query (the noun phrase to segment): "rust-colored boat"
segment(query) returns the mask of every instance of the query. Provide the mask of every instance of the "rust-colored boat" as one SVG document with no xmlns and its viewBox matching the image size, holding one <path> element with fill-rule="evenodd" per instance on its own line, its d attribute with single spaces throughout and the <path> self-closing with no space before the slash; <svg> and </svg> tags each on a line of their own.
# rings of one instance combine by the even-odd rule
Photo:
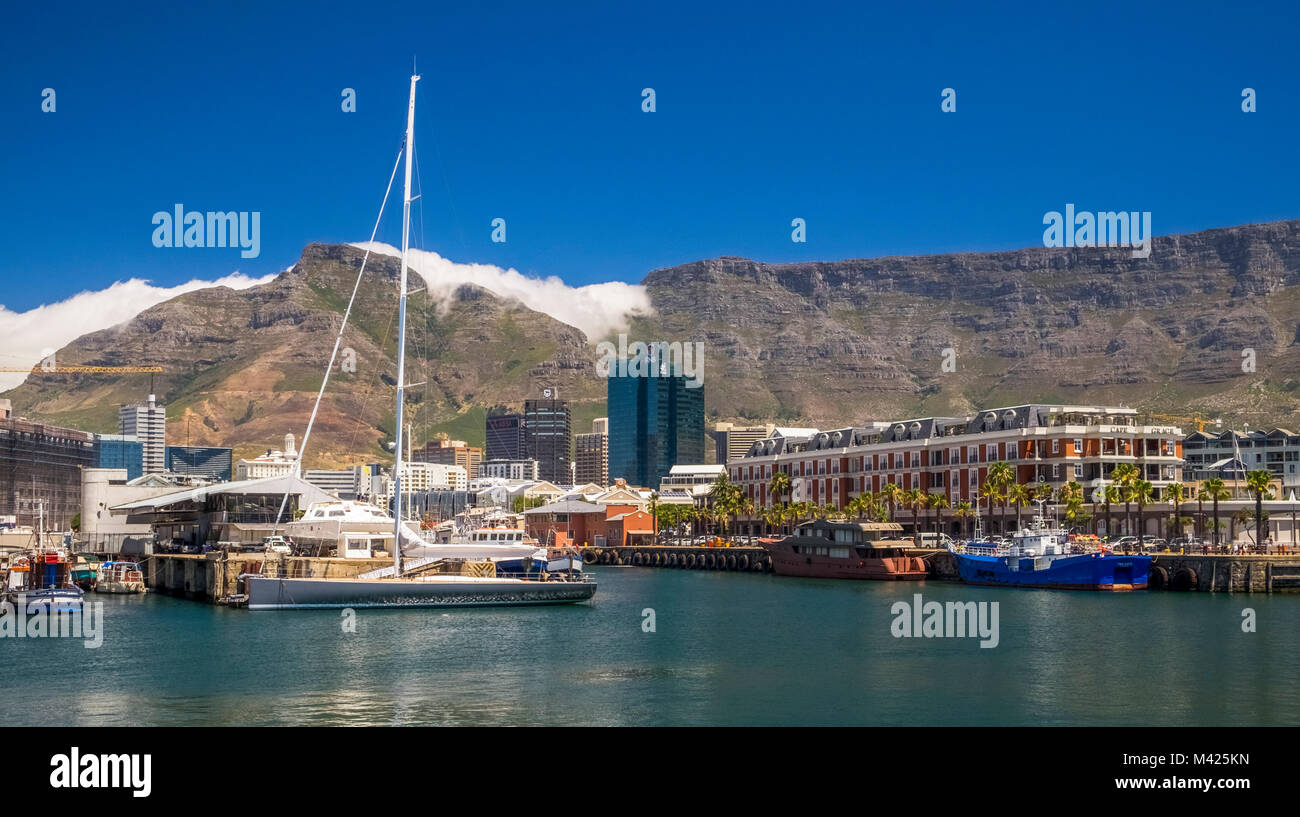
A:
<svg viewBox="0 0 1300 817">
<path fill-rule="evenodd" d="M 761 544 L 771 557 L 773 573 L 801 577 L 898 581 L 925 579 L 928 572 L 921 558 L 907 555 L 908 542 L 897 539 L 884 539 L 885 535 L 901 532 L 901 526 L 896 523 L 866 522 L 838 522 L 816 520 L 797 527 L 792 535 L 779 539 L 759 539 Z"/>
</svg>

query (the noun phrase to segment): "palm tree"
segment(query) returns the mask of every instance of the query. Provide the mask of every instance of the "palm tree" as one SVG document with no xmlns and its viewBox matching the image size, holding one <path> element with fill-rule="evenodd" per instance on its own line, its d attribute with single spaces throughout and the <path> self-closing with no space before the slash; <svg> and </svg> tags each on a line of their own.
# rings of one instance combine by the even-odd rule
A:
<svg viewBox="0 0 1300 817">
<path fill-rule="evenodd" d="M 1071 481 L 1063 485 L 1060 491 L 1060 498 L 1066 509 L 1066 518 L 1072 523 L 1080 518 L 1080 514 L 1083 504 L 1083 488 L 1079 483 Z"/>
<path fill-rule="evenodd" d="M 986 480 L 984 484 L 980 486 L 978 493 L 979 499 L 987 500 L 989 523 L 989 528 L 991 532 L 993 517 L 993 508 L 995 503 L 999 500 L 1001 495 L 998 486 L 990 481 Z"/>
<path fill-rule="evenodd" d="M 930 507 L 935 510 L 934 532 L 939 533 L 941 511 L 950 507 L 950 503 L 946 494 L 937 492 L 935 493 L 930 493 L 927 500 Z"/>
<path fill-rule="evenodd" d="M 1140 479 L 1134 481 L 1130 489 L 1133 501 L 1137 503 L 1138 508 L 1139 552 L 1143 549 L 1145 538 L 1144 511 L 1147 504 L 1151 502 L 1154 497 L 1154 487 L 1150 482 Z"/>
<path fill-rule="evenodd" d="M 1121 500 L 1120 487 L 1113 483 L 1106 486 L 1103 490 L 1104 505 L 1106 517 L 1107 538 L 1110 539 L 1114 536 L 1112 521 L 1111 508 L 1112 504 L 1118 504 Z"/>
<path fill-rule="evenodd" d="M 1018 531 L 1021 528 L 1022 510 L 1024 504 L 1030 500 L 1031 491 L 1026 485 L 1018 483 L 1013 483 L 1007 487 L 1007 495 L 1009 500 L 1015 504 L 1016 510 L 1016 527 Z"/>
<path fill-rule="evenodd" d="M 1136 466 L 1130 463 L 1121 463 L 1112 470 L 1111 477 L 1112 482 L 1119 486 L 1125 506 L 1125 534 L 1132 536 L 1132 521 L 1131 510 L 1132 494 L 1131 487 L 1133 483 L 1139 479 L 1141 475 Z"/>
<path fill-rule="evenodd" d="M 955 505 L 954 517 L 961 520 L 962 537 L 966 539 L 966 533 L 967 529 L 966 520 L 978 514 L 978 510 L 973 509 L 971 503 L 966 500 L 961 500 Z"/>
<path fill-rule="evenodd" d="M 1214 526 L 1214 544 L 1217 549 L 1220 545 L 1219 501 L 1231 499 L 1231 492 L 1226 489 L 1224 481 L 1217 477 L 1204 481 L 1202 493 L 1205 499 L 1212 502 L 1212 511 Z"/>
<path fill-rule="evenodd" d="M 774 472 L 769 483 L 768 489 L 774 506 L 781 497 L 789 497 L 793 489 L 792 482 L 789 474 L 780 470 Z"/>
<path fill-rule="evenodd" d="M 929 496 L 927 493 L 919 489 L 911 489 L 904 494 L 904 503 L 912 510 L 913 520 L 913 530 L 914 536 L 919 542 L 919 511 L 923 510 L 927 507 Z"/>
<path fill-rule="evenodd" d="M 1175 526 L 1177 526 L 1180 515 L 1180 508 L 1185 500 L 1185 493 L 1186 489 L 1183 484 L 1176 482 L 1168 485 L 1165 490 L 1166 501 L 1172 503 L 1174 508 L 1174 520 Z M 1166 539 L 1170 541 L 1175 537 L 1170 534 L 1176 530 L 1180 535 L 1182 532 L 1181 528 L 1175 527 L 1173 530 L 1167 528 L 1166 533 Z"/>
<path fill-rule="evenodd" d="M 1264 469 L 1257 469 L 1248 473 L 1246 479 L 1248 491 L 1255 497 L 1255 525 L 1256 533 L 1255 538 L 1257 546 L 1262 546 L 1264 541 L 1263 536 L 1263 510 L 1262 503 L 1265 498 L 1272 499 L 1273 495 L 1269 489 L 1275 478 L 1271 471 Z"/>
<path fill-rule="evenodd" d="M 888 516 L 886 521 L 894 521 L 894 509 L 899 504 L 903 492 L 901 488 L 891 481 L 883 486 L 879 494 L 880 498 L 883 499 L 888 509 Z"/>
<path fill-rule="evenodd" d="M 1203 542 L 1204 538 L 1204 512 L 1203 505 L 1207 495 L 1203 489 L 1196 492 L 1196 499 L 1198 506 L 1197 518 L 1195 528 L 1197 538 Z"/>
<path fill-rule="evenodd" d="M 724 470 L 718 477 L 709 490 L 708 496 L 713 509 L 715 518 L 721 527 L 721 535 L 726 535 L 728 518 L 739 512 L 744 491 L 738 485 L 732 484 Z"/>
<path fill-rule="evenodd" d="M 999 490 L 1001 501 L 1003 505 L 1002 525 L 1005 529 L 1005 518 L 1008 507 L 1009 497 L 1001 490 L 1008 487 L 1016 482 L 1016 471 L 1010 464 L 1004 461 L 1000 461 L 991 464 L 988 470 L 986 480 Z M 990 507 L 990 518 L 993 512 Z"/>
</svg>

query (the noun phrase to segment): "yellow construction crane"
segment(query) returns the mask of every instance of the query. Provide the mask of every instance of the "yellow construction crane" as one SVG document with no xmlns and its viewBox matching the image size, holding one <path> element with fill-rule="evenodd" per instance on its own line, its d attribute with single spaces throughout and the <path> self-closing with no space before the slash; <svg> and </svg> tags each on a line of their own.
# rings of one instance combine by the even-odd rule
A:
<svg viewBox="0 0 1300 817">
<path fill-rule="evenodd" d="M 0 367 L 0 372 L 21 372 L 57 374 L 74 373 L 160 373 L 164 370 L 159 366 L 92 366 L 59 364 L 48 368 L 39 365 L 32 367 Z"/>
<path fill-rule="evenodd" d="M 1176 422 L 1186 422 L 1195 424 L 1198 432 L 1204 433 L 1206 427 L 1211 425 L 1218 426 L 1224 425 L 1222 419 L 1216 419 L 1210 420 L 1199 417 L 1177 416 L 1153 413 L 1148 412 L 1147 417 Z"/>
</svg>

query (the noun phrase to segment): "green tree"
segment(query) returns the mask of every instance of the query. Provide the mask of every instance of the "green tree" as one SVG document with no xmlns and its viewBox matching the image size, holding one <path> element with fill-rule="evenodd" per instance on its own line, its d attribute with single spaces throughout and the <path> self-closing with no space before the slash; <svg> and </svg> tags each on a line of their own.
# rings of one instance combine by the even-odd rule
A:
<svg viewBox="0 0 1300 817">
<path fill-rule="evenodd" d="M 1154 486 L 1146 480 L 1138 479 L 1129 486 L 1129 493 L 1133 502 L 1138 506 L 1139 552 L 1144 548 L 1145 538 L 1145 527 L 1144 523 L 1145 507 L 1154 499 Z"/>
<path fill-rule="evenodd" d="M 1108 539 L 1114 538 L 1113 521 L 1111 510 L 1112 505 L 1117 504 L 1122 501 L 1121 496 L 1121 490 L 1119 486 L 1113 483 L 1104 487 L 1102 491 L 1103 497 L 1103 502 L 1106 518 L 1106 530 Z"/>
<path fill-rule="evenodd" d="M 991 481 L 987 480 L 979 488 L 978 495 L 979 499 L 987 501 L 989 526 L 988 530 L 992 531 L 993 511 L 995 503 L 1000 500 L 1000 491 L 998 486 Z"/>
<path fill-rule="evenodd" d="M 903 491 L 900 487 L 891 481 L 883 486 L 879 494 L 888 510 L 887 521 L 894 521 L 894 510 L 900 502 Z"/>
<path fill-rule="evenodd" d="M 1264 469 L 1259 469 L 1248 472 L 1246 480 L 1248 491 L 1253 495 L 1255 502 L 1255 541 L 1257 546 L 1262 546 L 1264 542 L 1263 531 L 1264 520 L 1263 501 L 1267 499 L 1273 499 L 1270 487 L 1275 478 L 1271 471 Z"/>
<path fill-rule="evenodd" d="M 1185 485 L 1175 482 L 1168 485 L 1165 490 L 1165 495 L 1166 501 L 1172 504 L 1174 509 L 1173 519 L 1176 526 L 1180 517 L 1180 508 L 1186 498 L 1185 495 L 1186 490 Z M 1170 541 L 1175 538 L 1172 534 L 1175 529 L 1166 527 L 1166 539 Z M 1182 531 L 1178 529 L 1178 532 L 1181 536 Z"/>
<path fill-rule="evenodd" d="M 941 492 L 936 492 L 928 494 L 928 501 L 929 507 L 935 511 L 934 524 L 933 528 L 935 533 L 940 533 L 941 517 L 942 511 L 950 507 L 950 503 L 946 494 Z"/>
<path fill-rule="evenodd" d="M 967 520 L 973 516 L 978 515 L 978 510 L 974 509 L 970 501 L 964 500 L 959 500 L 956 505 L 953 516 L 961 521 L 962 538 L 967 538 Z"/>
<path fill-rule="evenodd" d="M 768 486 L 769 494 L 772 498 L 774 504 L 783 497 L 788 498 L 792 492 L 793 488 L 791 479 L 789 474 L 780 470 L 778 470 L 773 473 Z"/>
<path fill-rule="evenodd" d="M 987 474 L 986 481 L 998 488 L 1000 500 L 1003 505 L 1002 523 L 1001 527 L 1005 528 L 1005 519 L 1008 509 L 1009 497 L 1006 489 L 1016 483 L 1016 473 L 1014 468 L 1008 463 L 1003 460 L 990 464 Z M 990 506 L 990 523 L 992 515 L 992 510 Z"/>
<path fill-rule="evenodd" d="M 1205 500 L 1212 502 L 1212 509 L 1214 536 L 1214 544 L 1217 549 L 1220 545 L 1220 534 L 1221 526 L 1219 520 L 1219 502 L 1231 499 L 1231 494 L 1227 489 L 1223 480 L 1217 477 L 1204 481 L 1202 488 L 1202 494 Z"/>
<path fill-rule="evenodd" d="M 1140 473 L 1136 466 L 1130 463 L 1121 463 L 1114 468 L 1111 474 L 1111 480 L 1118 486 L 1125 505 L 1125 535 L 1132 536 L 1132 517 L 1131 513 L 1132 495 L 1132 486 L 1140 477 Z"/>
</svg>

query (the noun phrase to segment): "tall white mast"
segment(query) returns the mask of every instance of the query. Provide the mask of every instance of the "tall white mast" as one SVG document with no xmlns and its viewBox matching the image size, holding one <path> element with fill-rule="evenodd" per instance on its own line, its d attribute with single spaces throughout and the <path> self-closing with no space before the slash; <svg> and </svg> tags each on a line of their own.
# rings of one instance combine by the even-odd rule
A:
<svg viewBox="0 0 1300 817">
<path fill-rule="evenodd" d="M 396 430 L 394 480 L 395 513 L 394 548 L 394 577 L 400 576 L 402 572 L 401 553 L 402 529 L 402 496 L 404 373 L 406 321 L 406 304 L 408 284 L 408 262 L 411 192 L 412 156 L 414 144 L 415 92 L 419 74 L 412 74 L 411 79 L 405 147 L 403 226 L 399 297 L 399 325 L 395 424 Z"/>
</svg>

